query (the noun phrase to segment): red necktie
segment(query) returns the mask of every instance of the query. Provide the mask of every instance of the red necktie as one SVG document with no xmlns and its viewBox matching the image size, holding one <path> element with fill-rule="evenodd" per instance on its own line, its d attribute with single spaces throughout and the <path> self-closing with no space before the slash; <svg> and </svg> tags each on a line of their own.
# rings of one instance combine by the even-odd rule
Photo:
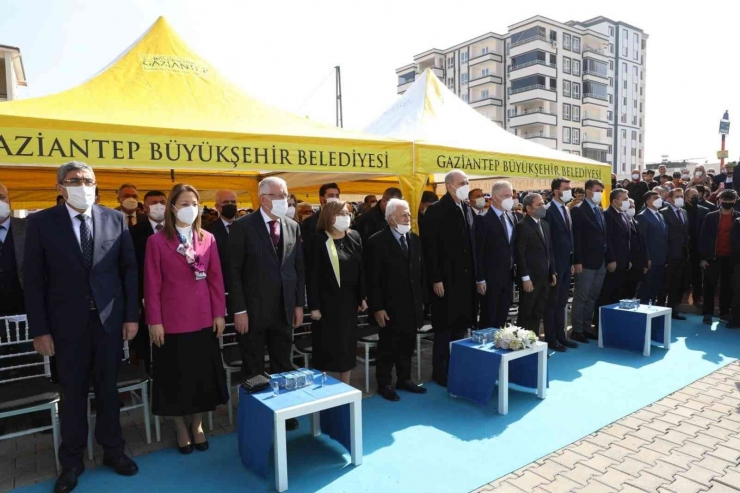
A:
<svg viewBox="0 0 740 493">
<path fill-rule="evenodd" d="M 280 239 L 280 234 L 279 223 L 276 221 L 269 221 L 268 224 L 270 227 L 270 237 L 275 248 L 279 247 Z"/>
<path fill-rule="evenodd" d="M 564 206 L 563 209 L 564 217 L 567 229 L 569 231 L 571 230 L 571 226 L 567 209 Z"/>
</svg>

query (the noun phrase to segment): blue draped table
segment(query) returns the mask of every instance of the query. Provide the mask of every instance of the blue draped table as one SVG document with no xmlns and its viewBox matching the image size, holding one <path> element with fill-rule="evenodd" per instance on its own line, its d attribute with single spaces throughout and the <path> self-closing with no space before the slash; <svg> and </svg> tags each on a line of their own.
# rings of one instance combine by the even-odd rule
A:
<svg viewBox="0 0 740 493">
<path fill-rule="evenodd" d="M 340 443 L 350 452 L 353 464 L 358 465 L 362 464 L 362 441 L 361 392 L 331 377 L 326 377 L 326 385 L 322 388 L 320 374 L 314 371 L 315 379 L 313 384 L 304 388 L 287 392 L 282 388 L 278 396 L 274 396 L 271 388 L 255 394 L 250 394 L 240 387 L 237 423 L 238 428 L 237 433 L 239 452 L 244 466 L 262 476 L 267 477 L 270 451 L 274 446 L 275 476 L 275 484 L 278 491 L 287 490 L 287 458 L 285 420 L 310 414 L 312 435 L 317 437 L 322 431 Z"/>
<path fill-rule="evenodd" d="M 549 377 L 547 371 L 547 344 L 538 341 L 532 348 L 516 351 L 497 349 L 490 344 L 482 345 L 467 338 L 451 343 L 448 382 L 448 393 L 454 397 L 465 397 L 485 407 L 489 402 L 498 381 L 498 414 L 508 414 L 508 384 L 512 383 L 523 387 L 536 388 L 538 397 L 543 400 L 546 396 L 546 388 L 549 384 Z"/>
<path fill-rule="evenodd" d="M 604 306 L 600 307 L 599 340 L 599 347 L 612 347 L 642 352 L 645 357 L 650 356 L 652 341 L 662 345 L 666 349 L 670 349 L 671 335 L 671 309 L 666 307 L 640 305 L 638 309 L 631 310 L 618 308 L 618 304 Z"/>
</svg>

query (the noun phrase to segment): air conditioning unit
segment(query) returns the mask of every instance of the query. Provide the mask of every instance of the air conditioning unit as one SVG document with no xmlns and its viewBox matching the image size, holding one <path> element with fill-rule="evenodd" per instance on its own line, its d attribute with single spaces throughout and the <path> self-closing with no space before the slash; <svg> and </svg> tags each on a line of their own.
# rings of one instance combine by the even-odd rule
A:
<svg viewBox="0 0 740 493">
<path fill-rule="evenodd" d="M 551 43 L 554 48 L 557 48 L 557 41 L 552 41 Z"/>
</svg>

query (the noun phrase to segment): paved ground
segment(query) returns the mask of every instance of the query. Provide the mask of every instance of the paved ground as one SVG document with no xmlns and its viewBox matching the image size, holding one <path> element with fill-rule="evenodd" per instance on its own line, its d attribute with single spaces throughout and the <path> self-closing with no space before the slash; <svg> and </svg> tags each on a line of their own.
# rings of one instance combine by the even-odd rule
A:
<svg viewBox="0 0 740 493">
<path fill-rule="evenodd" d="M 476 492 L 520 493 L 593 492 L 657 492 L 690 493 L 704 491 L 719 493 L 740 492 L 740 362 L 733 363 L 693 383 L 677 392 L 519 470 L 479 488 Z"/>
</svg>

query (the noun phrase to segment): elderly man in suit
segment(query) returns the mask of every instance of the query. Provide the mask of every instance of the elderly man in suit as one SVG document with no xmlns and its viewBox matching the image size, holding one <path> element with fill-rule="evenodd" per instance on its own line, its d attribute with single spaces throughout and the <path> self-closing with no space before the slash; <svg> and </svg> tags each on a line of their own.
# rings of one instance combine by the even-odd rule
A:
<svg viewBox="0 0 740 493">
<path fill-rule="evenodd" d="M 593 316 L 606 273 L 607 232 L 604 214 L 601 208 L 601 203 L 604 186 L 600 180 L 593 179 L 587 181 L 585 185 L 586 200 L 580 206 L 571 210 L 573 222 L 575 287 L 572 316 L 572 339 L 582 343 L 588 343 L 589 339 L 599 339 L 592 327 Z"/>
<path fill-rule="evenodd" d="M 369 308 L 380 328 L 379 335 L 376 377 L 379 395 L 390 401 L 399 401 L 399 396 L 391 385 L 393 366 L 396 370 L 396 389 L 416 393 L 425 393 L 427 389 L 417 386 L 411 379 L 411 364 L 416 338 L 416 330 L 423 325 L 425 294 L 424 267 L 420 239 L 416 234 L 410 231 L 411 215 L 409 204 L 405 200 L 391 199 L 385 206 L 386 227 L 371 237 L 365 246 L 370 268 L 367 272 Z"/>
<path fill-rule="evenodd" d="M 446 194 L 437 202 L 429 206 L 425 214 L 425 220 L 422 238 L 426 268 L 427 282 L 432 285 L 432 312 L 435 335 L 433 353 L 433 378 L 441 386 L 447 386 L 447 369 L 449 361 L 449 343 L 464 337 L 466 330 L 476 324 L 476 294 L 477 266 L 475 254 L 475 232 L 474 215 L 469 205 L 466 203 L 469 191 L 469 182 L 466 174 L 458 170 L 448 172 L 445 178 Z"/>
<path fill-rule="evenodd" d="M 491 208 L 487 214 L 476 216 L 476 257 L 478 265 L 477 290 L 481 297 L 480 303 L 481 309 L 479 327 L 484 328 L 493 327 L 502 328 L 506 323 L 512 301 L 515 257 L 514 259 L 515 226 L 518 221 L 511 212 L 513 205 L 513 189 L 508 181 L 498 181 L 493 184 L 491 195 Z"/>
<path fill-rule="evenodd" d="M 517 321 L 518 325 L 539 335 L 541 322 L 547 305 L 550 288 L 556 285 L 557 279 L 555 268 L 554 255 L 549 226 L 544 220 L 547 210 L 540 194 L 530 193 L 522 201 L 525 212 L 525 218 L 517 224 L 515 245 L 517 272 L 517 279 L 520 284 L 520 296 L 519 313 Z"/>
<path fill-rule="evenodd" d="M 667 252 L 667 226 L 663 217 L 659 212 L 663 204 L 660 195 L 654 191 L 649 191 L 644 196 L 645 208 L 636 218 L 642 244 L 644 248 L 646 265 L 644 269 L 645 277 L 639 288 L 638 295 L 642 304 L 656 304 L 657 297 L 663 284 Z"/>
<path fill-rule="evenodd" d="M 94 205 L 96 180 L 92 168 L 83 163 L 74 161 L 61 166 L 57 175 L 57 188 L 65 198 L 65 204 L 33 214 L 28 221 L 24 257 L 35 261 L 25 263 L 23 274 L 25 301 L 34 348 L 44 356 L 56 355 L 57 371 L 64 397 L 61 415 L 61 443 L 59 457 L 63 470 L 55 485 L 55 493 L 69 492 L 76 487 L 78 476 L 84 472 L 83 454 L 87 437 L 87 398 L 91 382 L 98 403 L 95 436 L 104 449 L 103 463 L 122 475 L 132 475 L 138 472 L 136 464 L 124 454 L 124 439 L 120 427 L 117 381 L 124 339 L 131 340 L 138 331 L 137 263 L 132 242 L 124 216 L 120 212 Z"/>
<path fill-rule="evenodd" d="M 668 204 L 660 210 L 667 226 L 667 242 L 666 273 L 663 288 L 665 295 L 660 297 L 661 302 L 667 297 L 667 306 L 672 309 L 672 319 L 686 320 L 685 316 L 678 313 L 677 307 L 688 284 L 689 233 L 689 225 L 687 215 L 684 209 L 684 190 L 680 188 L 675 188 L 668 193 Z"/>
<path fill-rule="evenodd" d="M 26 220 L 11 217 L 11 202 L 8 189 L 0 182 L 0 316 L 16 315 L 25 313 L 25 307 L 23 293 L 22 273 L 23 269 L 23 254 L 26 232 Z"/>
<path fill-rule="evenodd" d="M 204 229 L 214 235 L 218 248 L 224 280 L 225 288 L 228 294 L 229 278 L 228 257 L 227 248 L 230 229 L 235 219 L 237 212 L 237 194 L 230 190 L 220 190 L 216 195 L 216 202 L 215 207 L 219 214 L 219 218 L 204 228 Z"/>
<path fill-rule="evenodd" d="M 247 376 L 264 373 L 265 348 L 267 344 L 272 374 L 291 370 L 292 329 L 301 324 L 306 303 L 305 291 L 304 259 L 299 224 L 286 216 L 287 210 L 288 189 L 285 181 L 276 177 L 268 177 L 260 182 L 259 189 L 260 210 L 239 219 L 233 225 L 230 232 L 227 250 L 230 271 L 229 304 L 234 317 L 235 329 L 240 334 L 239 344 L 242 355 L 243 373 Z M 298 427 L 298 420 L 292 419 L 286 422 L 287 429 L 292 430 Z"/>
<path fill-rule="evenodd" d="M 544 220 L 549 226 L 553 248 L 555 268 L 558 282 L 550 290 L 547 306 L 544 317 L 545 338 L 551 350 L 563 352 L 568 348 L 577 348 L 578 344 L 567 337 L 566 328 L 565 311 L 569 295 L 573 264 L 573 233 L 571 213 L 567 205 L 573 198 L 569 179 L 561 177 L 553 180 L 551 184 L 552 198 L 552 204 L 547 210 Z"/>
<path fill-rule="evenodd" d="M 126 183 L 121 185 L 118 189 L 117 194 L 117 200 L 120 204 L 115 210 L 121 211 L 124 215 L 128 227 L 131 228 L 137 224 L 146 221 L 146 214 L 141 214 L 138 210 L 138 200 L 139 196 L 137 187 L 135 185 Z"/>
</svg>

